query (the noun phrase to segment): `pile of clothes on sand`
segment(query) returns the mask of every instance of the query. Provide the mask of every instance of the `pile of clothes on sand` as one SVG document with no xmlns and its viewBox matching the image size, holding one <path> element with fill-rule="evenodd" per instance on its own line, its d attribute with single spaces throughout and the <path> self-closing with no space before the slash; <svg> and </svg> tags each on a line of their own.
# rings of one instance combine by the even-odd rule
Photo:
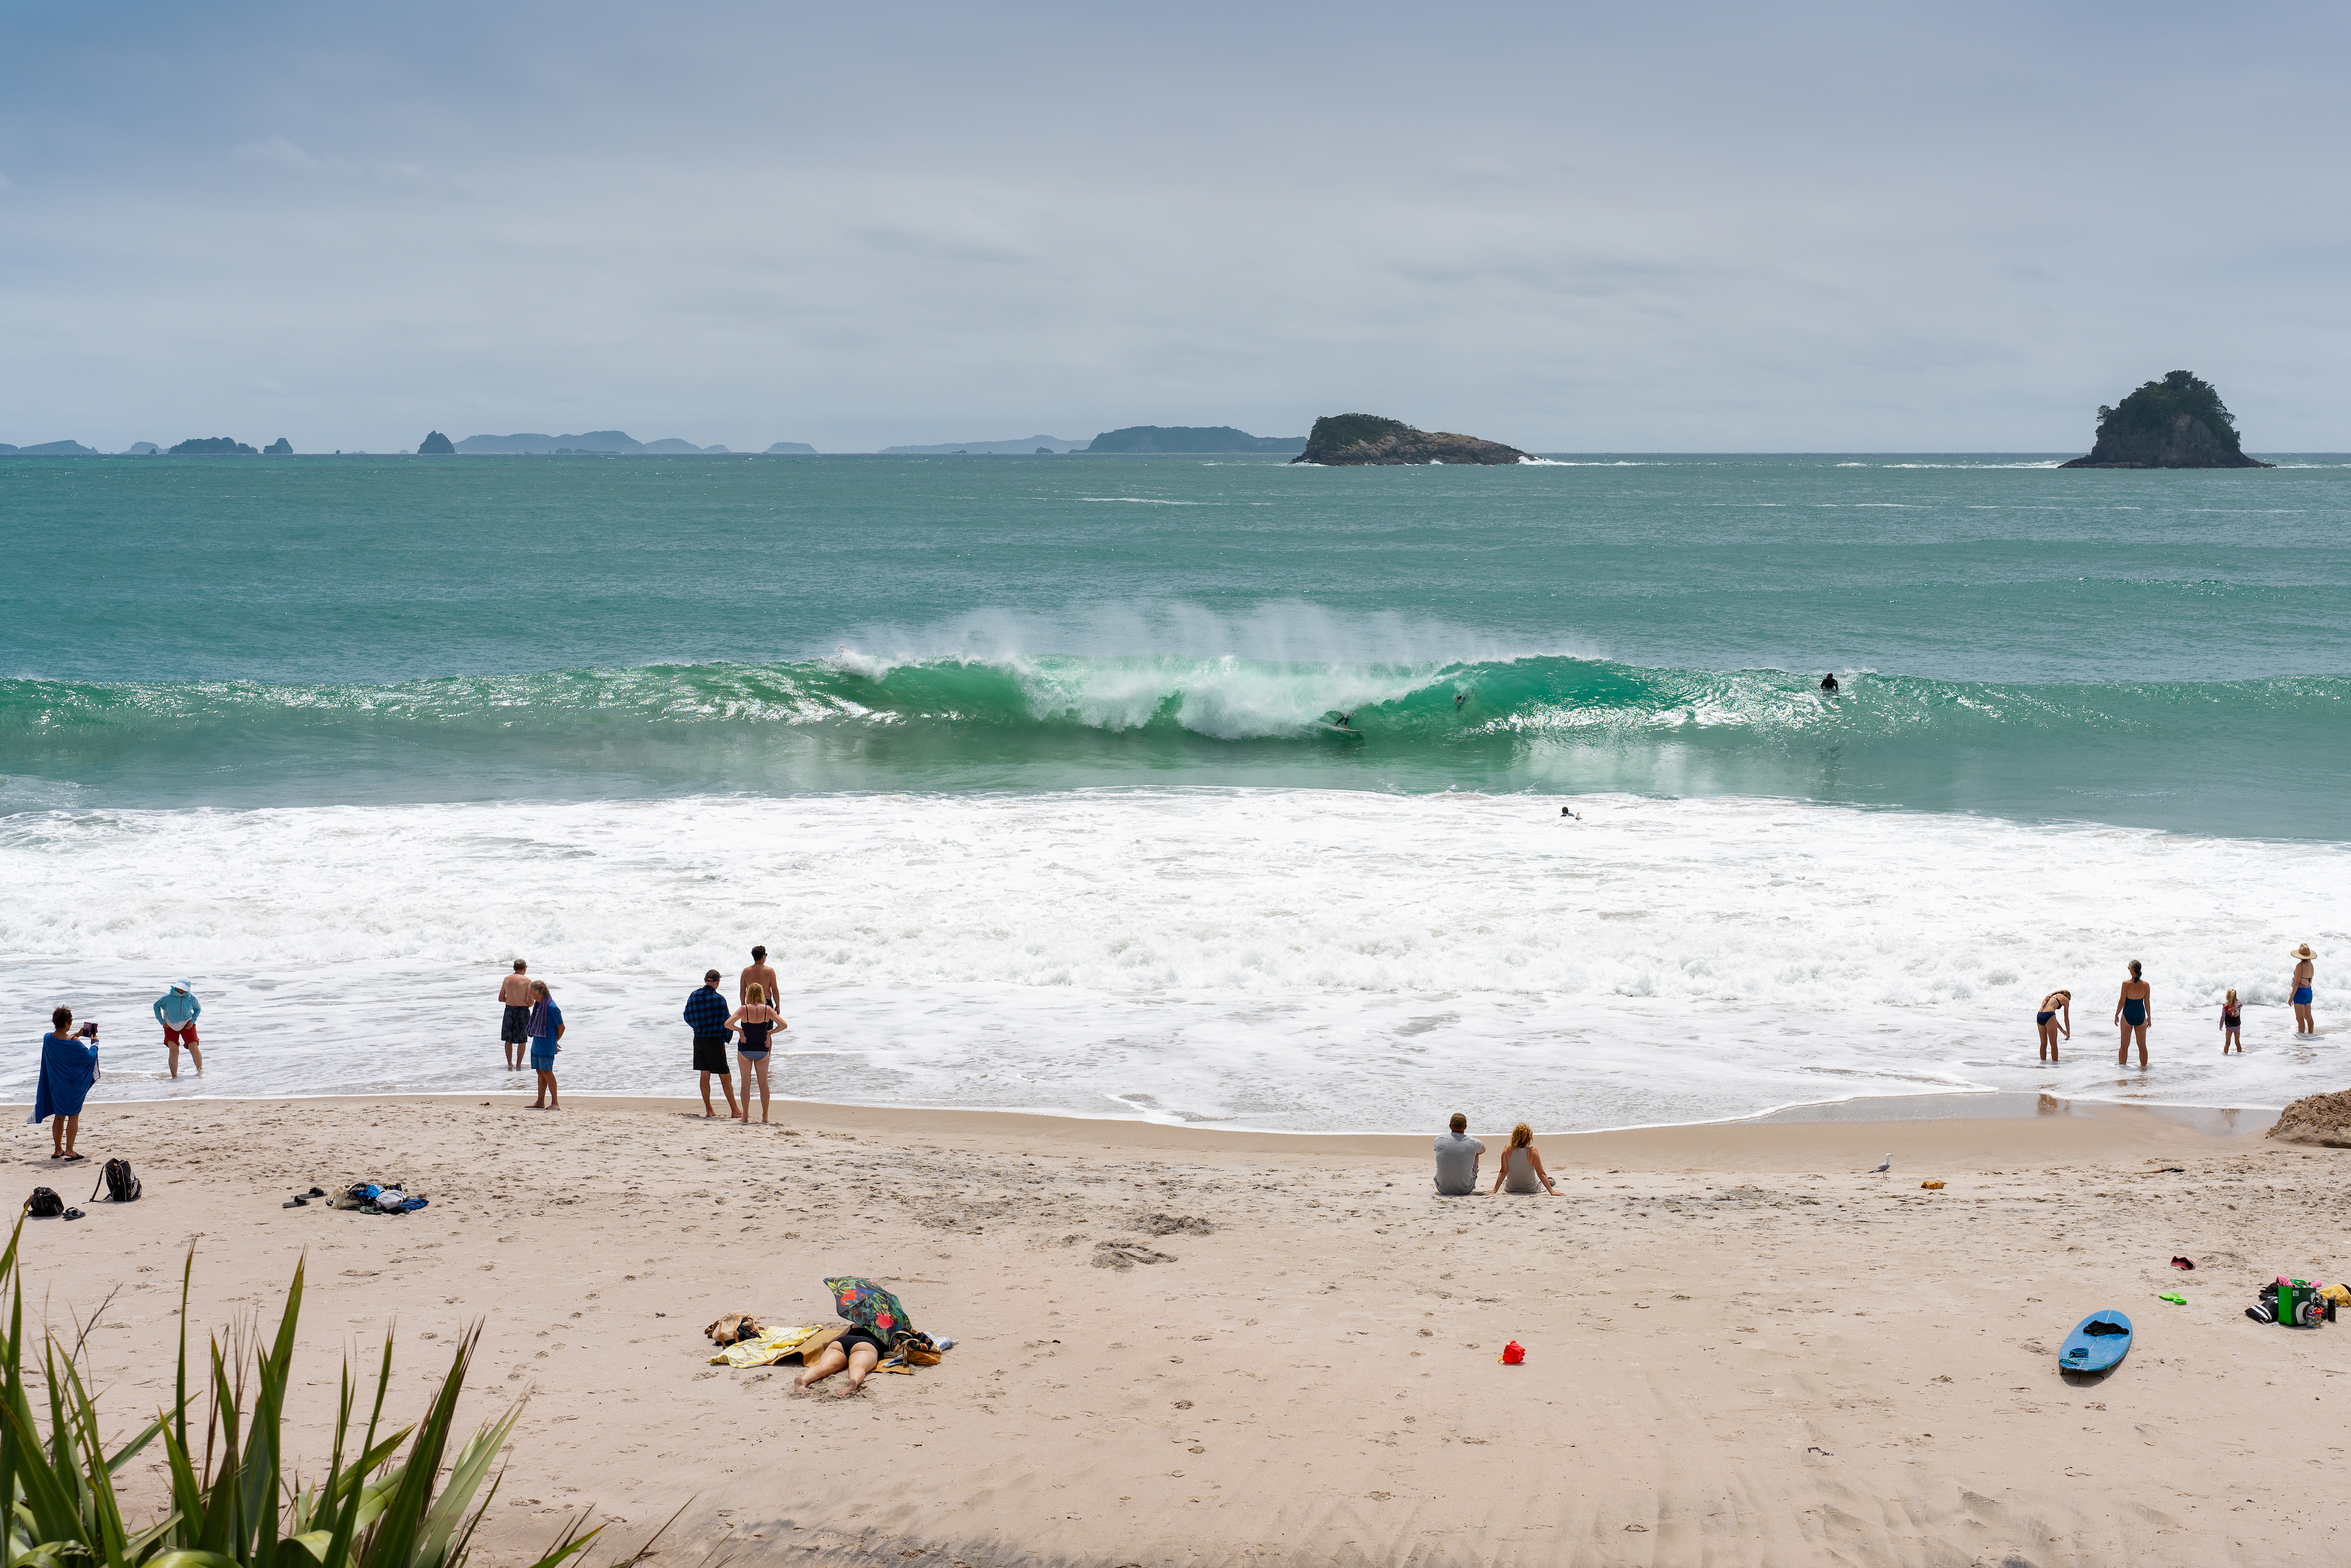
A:
<svg viewBox="0 0 2351 1568">
<path fill-rule="evenodd" d="M 911 1375 L 916 1366 L 935 1366 L 956 1341 L 946 1337 L 935 1338 L 914 1328 L 904 1307 L 893 1293 L 862 1276 L 839 1276 L 823 1281 L 841 1321 L 827 1325 L 762 1326 L 750 1313 L 726 1313 L 708 1326 L 705 1333 L 722 1349 L 710 1362 L 740 1369 L 774 1365 L 792 1358 L 812 1366 L 825 1348 L 845 1334 L 859 1330 L 890 1349 L 876 1370 Z"/>
<path fill-rule="evenodd" d="M 307 1206 L 314 1199 L 324 1199 L 326 1207 L 371 1214 L 391 1215 L 411 1213 L 426 1208 L 429 1200 L 424 1194 L 398 1180 L 387 1183 L 362 1181 L 349 1183 L 331 1195 L 315 1185 L 306 1193 L 297 1194 L 282 1206 L 287 1208 Z"/>
</svg>

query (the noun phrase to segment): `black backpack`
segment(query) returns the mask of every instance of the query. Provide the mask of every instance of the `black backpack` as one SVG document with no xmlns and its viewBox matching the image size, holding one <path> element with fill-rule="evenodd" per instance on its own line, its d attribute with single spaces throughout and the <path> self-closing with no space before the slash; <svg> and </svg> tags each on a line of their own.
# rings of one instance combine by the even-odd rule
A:
<svg viewBox="0 0 2351 1568">
<path fill-rule="evenodd" d="M 108 1158 L 103 1167 L 99 1182 L 93 1187 L 92 1200 L 96 1199 L 100 1185 L 106 1189 L 109 1200 L 119 1203 L 137 1200 L 141 1195 L 141 1185 L 126 1159 Z"/>
<path fill-rule="evenodd" d="M 57 1193 L 44 1185 L 35 1189 L 26 1205 L 26 1211 L 33 1218 L 52 1218 L 60 1216 L 64 1209 L 63 1200 Z"/>
</svg>

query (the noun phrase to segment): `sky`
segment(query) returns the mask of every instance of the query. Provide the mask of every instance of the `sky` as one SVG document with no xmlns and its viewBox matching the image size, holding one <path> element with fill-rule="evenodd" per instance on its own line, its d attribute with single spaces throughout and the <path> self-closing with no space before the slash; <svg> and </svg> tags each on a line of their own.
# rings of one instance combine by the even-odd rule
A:
<svg viewBox="0 0 2351 1568">
<path fill-rule="evenodd" d="M 1988 4 L 413 4 L 399 7 L 0 1 L 0 442 L 290 439 L 298 451 L 411 449 L 424 435 L 614 430 L 753 451 L 782 439 L 837 451 L 1187 423 L 1300 436 L 1318 414 L 1364 410 L 1543 451 L 2086 451 L 2097 407 L 2175 368 L 2212 379 L 2256 452 L 2351 448 L 2351 97 L 2341 82 L 2351 11 L 2314 5 Z"/>
</svg>

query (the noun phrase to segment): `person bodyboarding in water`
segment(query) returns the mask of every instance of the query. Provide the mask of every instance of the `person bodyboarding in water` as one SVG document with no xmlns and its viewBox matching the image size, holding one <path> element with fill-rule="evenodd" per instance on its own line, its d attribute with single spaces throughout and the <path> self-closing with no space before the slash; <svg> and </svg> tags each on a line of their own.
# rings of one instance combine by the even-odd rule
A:
<svg viewBox="0 0 2351 1568">
<path fill-rule="evenodd" d="M 1838 694 L 1841 686 L 1833 672 L 1824 675 L 1819 685 L 1819 690 L 1825 694 Z"/>
</svg>

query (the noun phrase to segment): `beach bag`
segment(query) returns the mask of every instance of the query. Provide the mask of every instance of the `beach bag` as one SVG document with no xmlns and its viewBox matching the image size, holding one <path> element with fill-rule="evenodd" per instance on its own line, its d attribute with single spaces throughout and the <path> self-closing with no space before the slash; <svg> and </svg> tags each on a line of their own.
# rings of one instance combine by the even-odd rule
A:
<svg viewBox="0 0 2351 1568">
<path fill-rule="evenodd" d="M 99 1187 L 105 1188 L 110 1201 L 120 1203 L 136 1200 L 141 1196 L 141 1184 L 127 1160 L 117 1158 L 108 1159 L 103 1166 L 99 1180 L 93 1188 L 91 1200 L 95 1202 Z"/>
<path fill-rule="evenodd" d="M 60 1216 L 64 1209 L 63 1199 L 52 1189 L 39 1185 L 33 1191 L 26 1205 L 26 1210 L 32 1218 L 52 1218 Z"/>
<path fill-rule="evenodd" d="M 728 1346 L 761 1336 L 765 1331 L 750 1313 L 734 1312 L 724 1314 L 706 1328 L 705 1334 L 717 1346 Z"/>
<path fill-rule="evenodd" d="M 2262 1287 L 2257 1307 L 2248 1310 L 2247 1315 L 2258 1322 L 2273 1323 L 2298 1328 L 2313 1328 L 2335 1320 L 2335 1303 L 2325 1294 L 2325 1286 L 2280 1275 L 2274 1283 Z"/>
<path fill-rule="evenodd" d="M 853 1328 L 870 1335 L 880 1345 L 887 1348 L 914 1332 L 906 1310 L 893 1294 L 864 1277 L 844 1276 L 825 1279 L 825 1287 L 834 1297 L 837 1314 Z"/>
</svg>

